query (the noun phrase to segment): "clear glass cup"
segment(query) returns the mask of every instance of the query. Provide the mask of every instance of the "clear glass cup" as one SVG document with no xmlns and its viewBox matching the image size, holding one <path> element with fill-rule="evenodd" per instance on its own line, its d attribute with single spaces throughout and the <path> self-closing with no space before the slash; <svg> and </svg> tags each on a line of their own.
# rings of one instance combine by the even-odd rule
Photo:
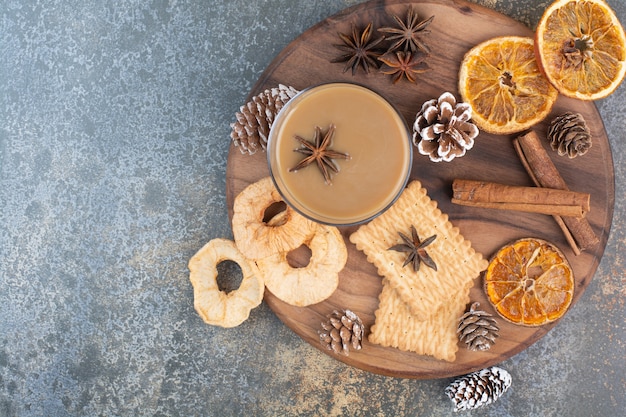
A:
<svg viewBox="0 0 626 417">
<path fill-rule="evenodd" d="M 410 132 L 403 117 L 391 103 L 374 91 L 361 85 L 349 83 L 328 83 L 305 89 L 286 103 L 274 120 L 268 140 L 267 153 L 270 174 L 276 187 L 286 203 L 302 215 L 316 222 L 337 226 L 349 226 L 369 221 L 388 209 L 397 199 L 408 182 L 412 165 L 413 151 Z M 307 155 L 294 151 L 302 146 L 295 138 L 296 134 L 313 144 L 316 126 L 326 133 L 332 124 L 336 129 L 328 149 L 350 155 L 348 159 L 338 158 L 334 160 L 339 169 L 337 173 L 330 171 L 331 183 L 327 184 L 315 161 L 307 166 L 296 171 L 291 170 Z"/>
</svg>

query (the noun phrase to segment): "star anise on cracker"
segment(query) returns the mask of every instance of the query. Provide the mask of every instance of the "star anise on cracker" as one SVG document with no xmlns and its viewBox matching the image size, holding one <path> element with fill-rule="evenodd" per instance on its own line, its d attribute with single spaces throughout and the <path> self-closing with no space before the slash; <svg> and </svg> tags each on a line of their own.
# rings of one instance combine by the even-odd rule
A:
<svg viewBox="0 0 626 417">
<path fill-rule="evenodd" d="M 404 261 L 403 267 L 409 264 L 412 264 L 413 269 L 416 273 L 419 269 L 422 262 L 428 267 L 436 271 L 438 270 L 436 264 L 427 252 L 425 248 L 431 244 L 436 239 L 437 235 L 431 236 L 423 241 L 421 241 L 415 228 L 412 224 L 411 227 L 411 238 L 402 233 L 398 232 L 399 235 L 404 242 L 403 244 L 394 245 L 388 249 L 401 252 L 408 253 L 407 259 Z"/>
<path fill-rule="evenodd" d="M 351 34 L 338 33 L 338 35 L 343 42 L 343 44 L 334 45 L 339 49 L 345 53 L 337 58 L 332 60 L 333 63 L 340 62 L 346 62 L 343 72 L 351 68 L 353 76 L 355 74 L 360 65 L 366 73 L 369 73 L 370 67 L 379 68 L 379 63 L 377 59 L 382 53 L 374 49 L 383 41 L 384 37 L 372 39 L 372 23 L 369 23 L 361 33 L 354 25 Z"/>
<path fill-rule="evenodd" d="M 414 52 L 420 50 L 429 54 L 430 49 L 422 39 L 422 36 L 431 32 L 425 28 L 431 23 L 435 16 L 433 16 L 421 22 L 417 13 L 411 6 L 407 12 L 406 17 L 404 22 L 398 15 L 393 16 L 398 26 L 392 27 L 382 27 L 377 30 L 386 34 L 386 39 L 390 41 L 395 41 L 387 50 L 394 51 L 398 50 Z"/>
<path fill-rule="evenodd" d="M 416 75 L 428 71 L 430 68 L 424 60 L 427 55 L 420 51 L 414 53 L 410 52 L 397 51 L 388 53 L 378 58 L 384 65 L 380 69 L 381 72 L 388 75 L 392 75 L 394 85 L 404 77 L 410 82 L 415 83 L 416 81 Z"/>
<path fill-rule="evenodd" d="M 327 185 L 332 184 L 330 171 L 339 172 L 339 167 L 333 159 L 350 159 L 350 154 L 339 152 L 329 149 L 336 129 L 334 124 L 331 124 L 325 134 L 319 126 L 315 126 L 315 135 L 313 141 L 308 141 L 300 136 L 295 135 L 295 139 L 301 144 L 300 148 L 294 149 L 294 151 L 306 155 L 298 164 L 289 170 L 290 172 L 297 171 L 315 162 L 322 174 Z"/>
</svg>

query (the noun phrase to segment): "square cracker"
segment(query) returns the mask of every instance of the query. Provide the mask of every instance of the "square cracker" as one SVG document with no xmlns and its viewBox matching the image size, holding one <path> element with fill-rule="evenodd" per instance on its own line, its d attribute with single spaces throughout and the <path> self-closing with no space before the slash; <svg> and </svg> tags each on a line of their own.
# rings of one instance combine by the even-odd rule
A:
<svg viewBox="0 0 626 417">
<path fill-rule="evenodd" d="M 372 343 L 388 347 L 393 347 L 405 351 L 410 351 L 422 355 L 429 355 L 441 360 L 452 362 L 455 360 L 458 349 L 458 338 L 456 332 L 459 317 L 463 314 L 466 305 L 469 301 L 469 291 L 463 290 L 457 291 L 450 303 L 444 305 L 433 315 L 426 320 L 420 320 L 412 314 L 408 306 L 385 278 L 383 282 L 383 289 L 379 297 L 380 304 L 375 313 L 375 323 L 370 329 L 368 340 Z"/>
<path fill-rule="evenodd" d="M 350 241 L 367 256 L 367 260 L 376 266 L 379 274 L 387 279 L 388 285 L 397 291 L 401 299 L 408 305 L 415 320 L 425 320 L 435 313 L 459 291 L 471 288 L 474 279 L 488 266 L 488 262 L 472 248 L 471 243 L 463 238 L 458 228 L 453 226 L 448 220 L 448 216 L 439 210 L 436 202 L 430 199 L 419 181 L 414 180 L 406 188 L 396 203 L 385 212 L 367 224 L 362 226 L 350 236 Z M 402 266 L 406 258 L 406 253 L 389 250 L 390 247 L 403 242 L 397 232 L 411 236 L 410 225 L 415 227 L 421 240 L 437 234 L 437 239 L 425 249 L 437 265 L 437 272 L 423 264 L 416 273 L 410 265 Z"/>
</svg>

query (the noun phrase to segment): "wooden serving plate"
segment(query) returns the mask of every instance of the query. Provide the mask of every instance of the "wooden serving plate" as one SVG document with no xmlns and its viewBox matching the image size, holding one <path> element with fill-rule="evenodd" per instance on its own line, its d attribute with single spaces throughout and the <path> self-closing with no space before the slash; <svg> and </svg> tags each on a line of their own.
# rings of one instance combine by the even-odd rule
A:
<svg viewBox="0 0 626 417">
<path fill-rule="evenodd" d="M 458 98 L 457 77 L 460 63 L 466 51 L 480 42 L 496 36 L 509 35 L 533 36 L 532 31 L 522 24 L 494 11 L 462 0 L 386 1 L 377 0 L 351 7 L 318 23 L 289 44 L 271 63 L 250 92 L 248 98 L 281 83 L 300 90 L 319 83 L 344 81 L 361 83 L 378 92 L 398 107 L 410 127 L 423 102 L 449 90 Z M 560 97 L 549 117 L 535 129 L 543 139 L 550 119 L 567 111 L 579 112 L 584 116 L 593 136 L 593 145 L 588 153 L 571 160 L 547 150 L 570 189 L 591 194 L 591 210 L 587 217 L 600 242 L 597 247 L 575 256 L 551 216 L 456 206 L 450 202 L 452 179 L 459 178 L 491 181 L 514 185 L 533 185 L 514 151 L 511 140 L 516 136 L 498 136 L 481 132 L 473 148 L 463 157 L 448 163 L 433 163 L 427 157 L 415 152 L 411 178 L 419 180 L 449 219 L 485 258 L 489 259 L 501 246 L 521 237 L 538 237 L 551 241 L 561 248 L 571 263 L 576 279 L 574 302 L 578 300 L 593 277 L 603 253 L 612 221 L 614 201 L 614 175 L 611 151 L 601 118 L 594 104 Z M 382 285 L 375 269 L 347 238 L 357 227 L 340 228 L 348 248 L 348 262 L 340 277 L 339 287 L 327 301 L 304 308 L 286 305 L 266 290 L 265 301 L 280 319 L 307 342 L 347 364 L 365 370 L 389 376 L 426 379 L 455 376 L 496 364 L 527 348 L 548 332 L 556 323 L 533 328 L 515 325 L 499 318 L 500 336 L 488 352 L 471 352 L 459 343 L 456 360 L 450 363 L 411 353 L 372 344 L 364 340 L 363 349 L 346 356 L 335 355 L 321 347 L 317 333 L 325 316 L 335 309 L 351 309 L 359 315 L 368 329 L 373 324 Z M 377 71 L 366 74 L 361 70 L 354 77 L 350 71 L 343 73 L 343 64 L 329 62 L 340 53 L 333 45 L 339 43 L 338 32 L 349 33 L 353 24 L 362 27 L 372 21 L 375 28 L 393 25 L 393 14 L 403 17 L 411 4 L 415 7 L 421 19 L 434 15 L 427 41 L 433 52 L 428 61 L 433 70 L 420 76 L 416 85 L 405 80 L 393 85 L 389 77 Z M 226 194 L 230 217 L 235 196 L 251 183 L 269 175 L 265 152 L 245 156 L 231 144 L 226 175 Z M 470 294 L 471 300 L 480 302 L 482 308 L 498 316 L 485 297 L 482 278 L 477 278 Z"/>
</svg>

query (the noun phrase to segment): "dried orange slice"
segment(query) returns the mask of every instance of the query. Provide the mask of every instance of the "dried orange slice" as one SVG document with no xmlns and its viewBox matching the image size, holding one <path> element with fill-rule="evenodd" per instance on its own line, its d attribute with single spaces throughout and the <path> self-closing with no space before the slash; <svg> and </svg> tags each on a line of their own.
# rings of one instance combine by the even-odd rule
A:
<svg viewBox="0 0 626 417">
<path fill-rule="evenodd" d="M 558 248 L 545 240 L 526 237 L 501 248 L 491 261 L 485 274 L 485 290 L 490 301 L 501 316 L 510 322 L 530 326 L 537 326 L 552 322 L 563 316 L 571 303 L 575 286 L 573 272 L 566 258 Z"/>
<path fill-rule="evenodd" d="M 465 54 L 459 73 L 459 90 L 464 101 L 472 106 L 472 119 L 479 128 L 490 133 L 507 134 L 518 132 L 527 129 L 543 120 L 549 113 L 558 95 L 557 91 L 541 72 L 535 57 L 533 38 L 513 36 L 505 36 L 491 39 L 477 45 Z"/>
<path fill-rule="evenodd" d="M 541 68 L 550 82 L 564 95 L 584 100 L 596 100 L 607 96 L 613 92 L 623 80 L 626 73 L 626 38 L 623 27 L 610 7 L 603 0 L 557 0 L 547 8 L 538 24 L 536 32 L 536 54 Z"/>
</svg>

